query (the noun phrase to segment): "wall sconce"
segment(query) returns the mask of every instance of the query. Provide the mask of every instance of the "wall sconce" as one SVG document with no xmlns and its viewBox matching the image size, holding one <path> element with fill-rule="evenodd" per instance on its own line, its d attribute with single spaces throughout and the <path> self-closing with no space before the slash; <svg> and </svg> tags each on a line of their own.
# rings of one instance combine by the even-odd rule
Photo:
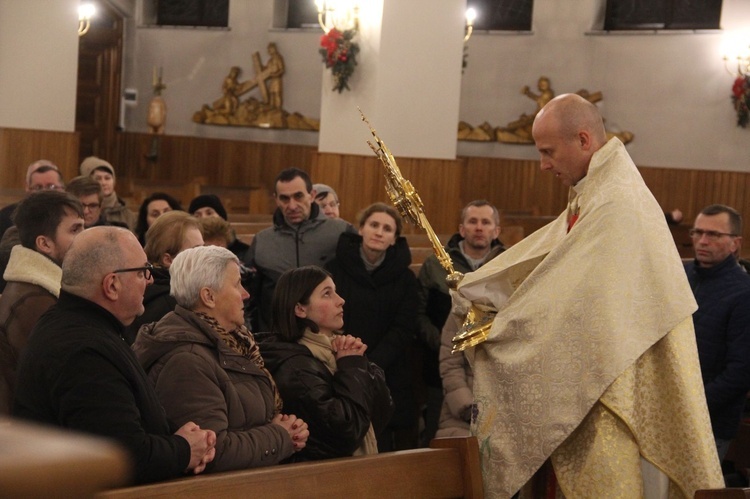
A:
<svg viewBox="0 0 750 499">
<path fill-rule="evenodd" d="M 750 73 L 750 32 L 734 32 L 726 35 L 722 43 L 722 52 L 726 70 L 734 77 L 743 77 Z"/>
<path fill-rule="evenodd" d="M 90 3 L 87 3 L 79 5 L 78 10 L 79 19 L 78 30 L 78 35 L 81 36 L 85 35 L 90 29 L 90 23 L 91 19 L 95 13 L 95 6 Z"/>
<path fill-rule="evenodd" d="M 464 42 L 465 44 L 469 40 L 473 32 L 474 22 L 477 16 L 476 9 L 472 8 L 467 9 L 465 14 L 466 22 Z"/>
<path fill-rule="evenodd" d="M 359 23 L 359 6 L 355 0 L 315 0 L 315 4 L 318 12 L 318 22 L 324 32 L 328 33 L 330 29 L 335 28 L 341 32 L 348 30 L 358 31 Z"/>
</svg>

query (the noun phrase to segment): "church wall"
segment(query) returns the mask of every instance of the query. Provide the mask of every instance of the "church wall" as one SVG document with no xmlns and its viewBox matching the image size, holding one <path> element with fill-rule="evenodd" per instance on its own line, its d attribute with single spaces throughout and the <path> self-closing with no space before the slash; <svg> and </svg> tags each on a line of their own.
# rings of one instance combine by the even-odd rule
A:
<svg viewBox="0 0 750 499">
<path fill-rule="evenodd" d="M 732 78 L 724 69 L 720 54 L 721 32 L 666 34 L 597 34 L 603 16 L 604 0 L 577 0 L 575 9 L 558 0 L 535 0 L 532 34 L 504 35 L 476 33 L 468 43 L 469 59 L 462 81 L 459 118 L 475 126 L 485 121 L 500 127 L 535 109 L 535 103 L 519 93 L 524 84 L 535 90 L 538 76 L 549 76 L 556 94 L 577 90 L 602 91 L 604 98 L 599 105 L 610 129 L 632 131 L 636 139 L 627 147 L 638 164 L 679 168 L 750 171 L 750 160 L 745 147 L 750 130 L 737 128 L 730 99 Z M 140 106 L 127 112 L 127 130 L 146 131 L 145 119 L 153 65 L 163 67 L 167 86 L 165 96 L 169 109 L 167 134 L 310 145 L 317 145 L 317 133 L 206 126 L 190 122 L 191 113 L 220 96 L 221 81 L 231 65 L 242 65 L 246 77 L 252 72 L 250 54 L 257 50 L 266 61 L 265 45 L 275 41 L 285 59 L 287 72 L 284 78 L 285 109 L 319 118 L 323 70 L 317 51 L 320 31 L 287 31 L 270 29 L 273 2 L 255 0 L 231 1 L 230 31 L 136 28 L 126 64 L 125 85 L 140 89 Z M 468 142 L 458 143 L 458 156 L 536 159 L 534 146 Z M 743 0 L 724 0 L 723 27 L 730 28 L 750 24 L 750 9 Z M 419 54 L 410 54 L 404 42 L 405 57 L 419 61 Z M 367 75 L 355 74 L 352 84 Z M 403 73 L 392 78 L 408 78 Z M 409 112 L 402 108 L 392 112 Z"/>
</svg>

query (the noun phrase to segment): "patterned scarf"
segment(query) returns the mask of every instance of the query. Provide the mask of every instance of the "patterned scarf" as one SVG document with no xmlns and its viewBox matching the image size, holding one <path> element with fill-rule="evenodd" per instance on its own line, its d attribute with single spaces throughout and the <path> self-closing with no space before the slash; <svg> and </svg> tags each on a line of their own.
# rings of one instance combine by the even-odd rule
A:
<svg viewBox="0 0 750 499">
<path fill-rule="evenodd" d="M 220 325 L 216 319 L 202 312 L 193 312 L 206 322 L 211 327 L 230 349 L 246 358 L 250 360 L 260 369 L 265 373 L 270 383 L 274 396 L 275 413 L 280 413 L 282 409 L 283 405 L 277 386 L 270 372 L 266 369 L 258 346 L 251 332 L 243 325 L 233 331 L 228 331 Z"/>
</svg>

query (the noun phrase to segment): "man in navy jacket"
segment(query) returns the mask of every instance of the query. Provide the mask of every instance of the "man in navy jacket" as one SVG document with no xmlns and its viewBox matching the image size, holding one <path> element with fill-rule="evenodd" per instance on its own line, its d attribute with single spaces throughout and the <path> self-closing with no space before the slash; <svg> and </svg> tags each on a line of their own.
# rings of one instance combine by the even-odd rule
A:
<svg viewBox="0 0 750 499">
<path fill-rule="evenodd" d="M 742 221 L 740 214 L 732 208 L 724 205 L 710 205 L 702 210 L 696 219 L 691 233 L 696 259 L 684 265 L 699 308 L 694 314 L 694 323 L 703 382 L 714 435 L 720 459 L 724 458 L 731 440 L 737 432 L 750 385 L 750 276 L 736 263 L 741 245 Z"/>
</svg>

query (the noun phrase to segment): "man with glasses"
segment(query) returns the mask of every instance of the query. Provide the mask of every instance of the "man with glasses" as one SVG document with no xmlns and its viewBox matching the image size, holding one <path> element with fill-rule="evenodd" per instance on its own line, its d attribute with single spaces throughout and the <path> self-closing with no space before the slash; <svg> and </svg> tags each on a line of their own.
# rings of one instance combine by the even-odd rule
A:
<svg viewBox="0 0 750 499">
<path fill-rule="evenodd" d="M 27 193 L 43 190 L 65 190 L 65 185 L 61 175 L 57 166 L 47 160 L 42 159 L 30 164 L 27 168 L 25 189 Z M 13 212 L 17 206 L 17 203 L 5 206 L 0 211 L 0 237 L 2 237 L 6 230 L 13 225 L 11 218 Z"/>
<path fill-rule="evenodd" d="M 106 219 L 102 211 L 102 202 L 103 198 L 102 194 L 101 185 L 95 180 L 88 176 L 77 176 L 70 181 L 67 185 L 66 190 L 74 196 L 78 198 L 83 208 L 84 225 L 86 229 L 94 226 L 107 225 L 113 225 L 127 228 L 127 224 L 120 222 L 111 222 Z"/>
<path fill-rule="evenodd" d="M 18 359 L 26 344 L 31 331 L 41 315 L 57 301 L 62 273 L 61 264 L 73 240 L 83 229 L 82 209 L 79 202 L 68 194 L 57 191 L 40 191 L 29 196 L 20 202 L 14 214 L 14 221 L 18 230 L 20 244 L 13 247 L 4 276 L 8 283 L 0 300 L 0 413 L 9 414 Z"/>
<path fill-rule="evenodd" d="M 719 457 L 723 459 L 729 447 L 730 442 L 737 432 L 750 385 L 750 277 L 737 263 L 742 241 L 742 219 L 740 213 L 728 206 L 716 204 L 705 207 L 696 218 L 693 228 L 690 232 L 696 258 L 684 265 L 699 308 L 693 315 L 700 363 L 706 398 Z"/>
<path fill-rule="evenodd" d="M 123 339 L 125 327 L 144 311 L 142 302 L 144 291 L 151 281 L 151 269 L 141 245 L 130 231 L 118 227 L 93 227 L 77 236 L 63 263 L 60 299 L 36 324 L 19 366 L 13 412 L 18 417 L 111 438 L 120 443 L 131 454 L 136 484 L 178 477 L 185 473 L 200 473 L 214 457 L 216 438 L 214 431 L 201 429 L 191 421 L 178 429 L 171 428 L 153 387 L 132 351 Z"/>
</svg>

